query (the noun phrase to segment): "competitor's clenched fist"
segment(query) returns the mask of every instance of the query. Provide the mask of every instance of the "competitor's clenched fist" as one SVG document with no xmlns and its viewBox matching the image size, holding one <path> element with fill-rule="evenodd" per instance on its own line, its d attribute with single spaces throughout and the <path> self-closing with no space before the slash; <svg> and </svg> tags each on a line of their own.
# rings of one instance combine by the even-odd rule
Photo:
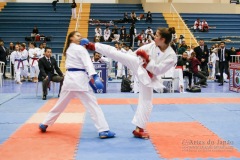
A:
<svg viewBox="0 0 240 160">
<path fill-rule="evenodd" d="M 149 56 L 146 52 L 147 51 L 142 50 L 138 50 L 136 53 L 136 55 L 141 57 L 142 58 L 144 63 L 143 66 L 145 69 L 147 66 L 147 65 L 149 62 L 150 61 Z M 151 72 L 147 71 L 149 76 L 150 76 L 151 79 L 153 76 L 153 74 Z"/>
<path fill-rule="evenodd" d="M 142 58 L 144 62 L 143 66 L 145 69 L 150 60 L 149 59 L 149 55 L 143 50 L 138 50 L 136 53 L 136 55 L 141 57 Z"/>
<path fill-rule="evenodd" d="M 95 51 L 95 43 L 90 42 L 86 45 L 86 49 L 90 50 Z"/>
</svg>

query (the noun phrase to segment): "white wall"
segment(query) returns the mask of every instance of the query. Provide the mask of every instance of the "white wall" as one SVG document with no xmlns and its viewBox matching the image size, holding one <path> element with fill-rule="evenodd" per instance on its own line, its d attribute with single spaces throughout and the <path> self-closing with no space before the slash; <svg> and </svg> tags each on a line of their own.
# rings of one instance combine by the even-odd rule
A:
<svg viewBox="0 0 240 160">
<path fill-rule="evenodd" d="M 83 3 L 116 3 L 119 1 L 117 0 L 83 0 Z M 78 3 L 82 0 L 74 0 Z"/>
<path fill-rule="evenodd" d="M 21 3 L 21 2 L 36 3 L 52 3 L 53 0 L 0 0 L 0 2 L 17 2 Z M 59 0 L 60 3 L 63 3 L 65 1 L 63 0 Z"/>
<path fill-rule="evenodd" d="M 177 3 L 228 3 L 229 5 L 229 0 L 145 0 L 146 3 L 170 3 L 168 2 Z"/>
<path fill-rule="evenodd" d="M 187 1 L 179 0 L 172 0 L 173 3 L 220 3 L 221 0 L 187 0 L 189 1 L 185 0 Z"/>
<path fill-rule="evenodd" d="M 50 3 L 54 0 L 0 0 L 0 2 L 24 2 L 39 3 Z M 116 3 L 119 1 L 117 0 L 83 0 L 83 3 Z M 75 0 L 76 3 L 80 3 L 82 1 L 80 0 Z M 64 0 L 59 0 L 60 3 L 64 3 Z M 72 0 L 69 0 L 69 2 L 72 2 Z"/>
</svg>

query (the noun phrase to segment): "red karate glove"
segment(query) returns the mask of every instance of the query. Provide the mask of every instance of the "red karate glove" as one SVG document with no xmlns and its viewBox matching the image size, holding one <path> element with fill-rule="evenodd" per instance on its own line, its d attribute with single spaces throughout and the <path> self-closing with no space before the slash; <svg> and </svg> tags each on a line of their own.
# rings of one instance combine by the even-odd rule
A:
<svg viewBox="0 0 240 160">
<path fill-rule="evenodd" d="M 138 50 L 136 53 L 136 55 L 141 57 L 143 60 L 144 61 L 143 68 L 146 68 L 148 63 L 150 62 L 149 55 L 143 50 Z M 153 74 L 151 72 L 147 71 L 149 76 L 150 76 L 151 79 L 153 76 Z"/>
<path fill-rule="evenodd" d="M 93 51 L 95 51 L 95 43 L 90 42 L 86 45 L 86 49 Z"/>
</svg>

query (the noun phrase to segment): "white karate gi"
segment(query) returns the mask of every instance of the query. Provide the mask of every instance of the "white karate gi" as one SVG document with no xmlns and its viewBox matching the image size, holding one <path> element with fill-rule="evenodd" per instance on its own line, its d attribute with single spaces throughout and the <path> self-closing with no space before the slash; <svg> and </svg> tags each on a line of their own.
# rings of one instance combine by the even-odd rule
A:
<svg viewBox="0 0 240 160">
<path fill-rule="evenodd" d="M 39 71 L 38 61 L 41 56 L 41 53 L 39 48 L 30 48 L 29 51 L 29 60 L 30 72 L 30 76 L 31 78 L 36 77 L 38 77 L 40 70 Z M 36 57 L 35 55 L 36 53 Z"/>
<path fill-rule="evenodd" d="M 17 82 L 21 82 L 21 75 L 27 77 L 28 75 L 28 60 L 27 62 L 28 52 L 25 50 L 21 51 L 16 51 L 12 52 L 10 59 L 11 59 L 12 64 L 14 64 L 15 75 L 16 75 L 15 79 Z"/>
<path fill-rule="evenodd" d="M 198 29 L 201 30 L 202 29 L 202 25 L 200 24 L 203 24 L 199 21 L 200 22 L 196 21 L 194 23 L 194 30 Z M 198 28 L 197 29 L 197 27 L 198 27 Z"/>
<path fill-rule="evenodd" d="M 163 87 L 160 76 L 166 72 L 177 63 L 177 57 L 170 45 L 163 53 L 159 48 L 159 47 L 155 45 L 155 42 L 148 44 L 138 48 L 144 50 L 149 54 L 151 60 L 150 61 L 145 69 L 142 67 L 143 61 L 140 57 L 138 57 L 128 54 L 122 54 L 121 51 L 117 51 L 116 48 L 106 45 L 98 43 L 95 44 L 96 51 L 122 63 L 132 70 L 137 77 L 139 81 L 139 96 L 138 107 L 134 117 L 132 121 L 133 124 L 141 128 L 145 128 L 152 110 L 152 102 L 153 88 L 159 89 Z M 148 75 L 147 70 L 154 74 L 154 77 L 151 79 Z"/>
<path fill-rule="evenodd" d="M 24 60 L 23 63 L 23 67 L 21 69 L 21 76 L 25 76 L 23 77 L 27 78 L 29 74 L 28 69 L 29 64 L 27 59 L 28 57 L 28 52 L 25 48 L 24 50 L 20 52 L 22 56 L 21 59 Z"/>
<path fill-rule="evenodd" d="M 102 36 L 102 32 L 101 28 L 97 29 L 99 28 L 95 28 L 95 36 Z"/>
<path fill-rule="evenodd" d="M 125 68 L 123 64 L 119 62 L 117 64 L 118 69 L 117 67 L 117 77 L 122 77 L 124 74 L 127 78 L 127 75 L 125 75 Z M 126 54 L 127 51 L 125 49 L 121 48 L 121 54 Z"/>
<path fill-rule="evenodd" d="M 108 29 L 109 30 L 105 29 L 104 32 L 104 41 L 108 41 L 111 34 L 111 31 Z"/>
<path fill-rule="evenodd" d="M 87 72 L 81 71 L 67 71 L 64 79 L 62 88 L 59 99 L 56 104 L 51 110 L 42 124 L 48 125 L 52 125 L 56 121 L 59 116 L 64 110 L 69 102 L 73 98 L 79 98 L 89 113 L 91 117 L 94 122 L 98 132 L 106 131 L 110 130 L 103 113 L 101 109 L 97 103 L 97 100 L 89 84 L 90 76 L 96 74 L 93 64 L 90 58 L 89 54 L 85 48 L 72 42 L 67 50 L 66 62 L 65 66 L 67 69 L 72 68 L 85 69 Z"/>
<path fill-rule="evenodd" d="M 214 52 L 210 54 L 209 57 L 209 62 L 213 63 L 212 64 L 212 68 L 210 70 L 210 76 L 211 78 L 215 78 L 215 73 L 216 61 L 217 57 L 215 53 Z"/>
</svg>

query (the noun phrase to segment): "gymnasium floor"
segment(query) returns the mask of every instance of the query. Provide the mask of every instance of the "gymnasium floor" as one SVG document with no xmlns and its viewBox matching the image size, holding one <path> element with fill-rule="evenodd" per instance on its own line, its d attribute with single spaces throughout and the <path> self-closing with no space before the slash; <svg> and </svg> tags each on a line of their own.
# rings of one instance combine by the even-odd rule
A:
<svg viewBox="0 0 240 160">
<path fill-rule="evenodd" d="M 70 160 L 74 159 L 79 160 L 148 160 L 171 159 L 236 159 L 240 159 L 240 97 L 239 93 L 230 92 L 226 83 L 222 88 L 216 83 L 209 83 L 209 87 L 202 89 L 202 93 L 166 93 L 162 94 L 156 93 L 153 100 L 154 105 L 150 120 L 147 126 L 147 130 L 151 136 L 150 140 L 145 140 L 133 138 L 131 131 L 135 128 L 131 123 L 133 116 L 137 106 L 137 94 L 120 92 L 120 83 L 109 83 L 108 89 L 108 93 L 97 95 L 98 101 L 112 130 L 116 132 L 116 138 L 103 140 L 98 138 L 98 135 L 90 117 L 79 100 L 73 99 L 64 112 L 53 126 L 49 127 L 47 132 L 43 134 L 38 129 L 38 125 L 57 101 L 56 94 L 53 97 L 51 90 L 47 101 L 41 100 L 41 92 L 39 91 L 37 98 L 35 90 L 36 84 L 25 82 L 21 85 L 17 85 L 11 80 L 6 80 L 3 87 L 0 90 L 0 160 Z"/>
</svg>

